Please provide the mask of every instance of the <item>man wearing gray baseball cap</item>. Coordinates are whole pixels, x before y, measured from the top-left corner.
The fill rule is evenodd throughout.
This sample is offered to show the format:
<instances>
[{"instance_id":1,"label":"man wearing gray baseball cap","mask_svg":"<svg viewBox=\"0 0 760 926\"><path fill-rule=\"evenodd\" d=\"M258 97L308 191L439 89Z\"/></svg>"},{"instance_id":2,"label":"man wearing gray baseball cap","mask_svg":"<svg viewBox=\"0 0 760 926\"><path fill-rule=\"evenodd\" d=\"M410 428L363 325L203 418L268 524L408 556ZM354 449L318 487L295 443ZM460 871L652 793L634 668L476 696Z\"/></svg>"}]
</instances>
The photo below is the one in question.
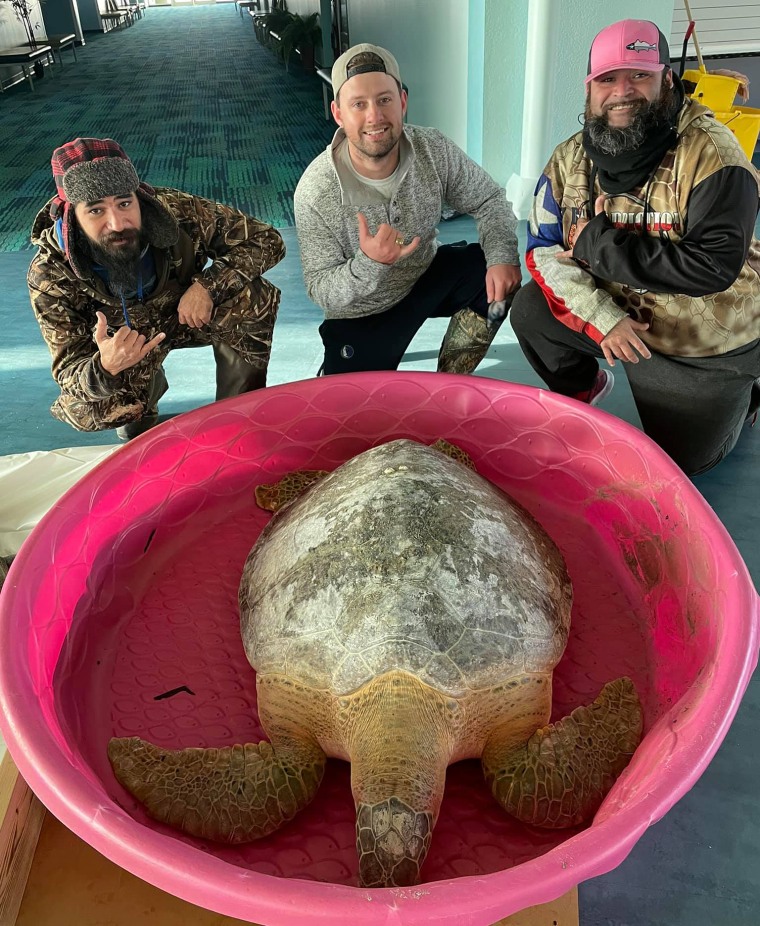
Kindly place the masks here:
<instances>
[{"instance_id":1,"label":"man wearing gray baseball cap","mask_svg":"<svg viewBox=\"0 0 760 926\"><path fill-rule=\"evenodd\" d=\"M515 229L516 220L504 192L489 175L437 129L403 124L408 102L397 61L390 52L373 44L355 45L338 58L332 68L332 114L339 127L330 146L306 170L295 191L295 217L307 292L326 314L320 332L325 348L324 373L396 369L413 337L428 317L451 317L438 360L439 371L471 373L485 355L521 277ZM439 245L435 237L444 205L475 218L480 243Z\"/></svg>"}]
</instances>

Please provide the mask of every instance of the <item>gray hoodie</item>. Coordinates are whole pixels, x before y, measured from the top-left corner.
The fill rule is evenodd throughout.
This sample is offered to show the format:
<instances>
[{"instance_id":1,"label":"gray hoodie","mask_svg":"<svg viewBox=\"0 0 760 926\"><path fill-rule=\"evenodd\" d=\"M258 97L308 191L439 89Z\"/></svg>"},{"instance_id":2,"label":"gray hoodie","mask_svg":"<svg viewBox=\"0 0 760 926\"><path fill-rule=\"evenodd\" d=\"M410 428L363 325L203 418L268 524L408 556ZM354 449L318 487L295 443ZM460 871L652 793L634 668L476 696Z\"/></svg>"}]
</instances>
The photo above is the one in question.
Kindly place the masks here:
<instances>
[{"instance_id":1,"label":"gray hoodie","mask_svg":"<svg viewBox=\"0 0 760 926\"><path fill-rule=\"evenodd\" d=\"M294 197L295 217L305 282L309 297L324 310L326 318L355 318L384 312L404 298L431 264L438 246L436 235L444 204L475 219L487 266L503 263L519 265L516 232L517 221L501 187L477 164L437 129L404 125L396 190L387 204L379 202L371 190L336 167L336 149L347 143L342 128L337 131L330 147L311 163L299 181ZM360 210L366 216L371 234L386 222L397 230L407 244L417 235L422 239L416 250L391 266L371 260L360 250L357 214Z\"/></svg>"}]
</instances>

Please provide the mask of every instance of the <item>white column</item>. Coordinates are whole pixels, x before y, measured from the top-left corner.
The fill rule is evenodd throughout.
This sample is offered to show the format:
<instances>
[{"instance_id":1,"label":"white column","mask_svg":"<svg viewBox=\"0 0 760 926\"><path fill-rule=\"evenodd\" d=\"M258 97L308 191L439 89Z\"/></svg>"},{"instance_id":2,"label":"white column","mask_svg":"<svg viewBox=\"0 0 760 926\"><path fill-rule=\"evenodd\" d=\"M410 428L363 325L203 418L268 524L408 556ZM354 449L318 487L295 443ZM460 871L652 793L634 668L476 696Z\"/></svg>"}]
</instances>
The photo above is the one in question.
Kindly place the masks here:
<instances>
[{"instance_id":1,"label":"white column","mask_svg":"<svg viewBox=\"0 0 760 926\"><path fill-rule=\"evenodd\" d=\"M506 187L507 197L511 202L518 218L528 218L536 183L550 154L549 141L549 119L553 76L552 72L555 49L553 22L558 12L556 0L529 0L522 132L520 174L511 175Z\"/></svg>"}]
</instances>

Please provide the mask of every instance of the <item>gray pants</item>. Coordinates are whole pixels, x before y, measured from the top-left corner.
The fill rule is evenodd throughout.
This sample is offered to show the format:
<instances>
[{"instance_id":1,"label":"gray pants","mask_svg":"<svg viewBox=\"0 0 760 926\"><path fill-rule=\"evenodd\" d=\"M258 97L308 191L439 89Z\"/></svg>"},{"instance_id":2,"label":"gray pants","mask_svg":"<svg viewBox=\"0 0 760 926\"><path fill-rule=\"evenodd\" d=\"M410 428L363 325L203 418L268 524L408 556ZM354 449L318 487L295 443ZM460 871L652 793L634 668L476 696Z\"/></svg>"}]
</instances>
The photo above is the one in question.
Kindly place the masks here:
<instances>
[{"instance_id":1,"label":"gray pants","mask_svg":"<svg viewBox=\"0 0 760 926\"><path fill-rule=\"evenodd\" d=\"M653 353L651 359L636 363L620 362L626 373L645 433L661 446L688 475L697 475L711 469L732 450L760 390L754 381L760 376L760 340L756 340L727 354L707 357L676 357ZM530 282L517 292L510 311L510 319L521 347L530 364L552 391L571 396L590 388L598 370L597 358L603 357L602 348L588 336L570 329L554 317L540 288L535 282Z\"/></svg>"}]
</instances>

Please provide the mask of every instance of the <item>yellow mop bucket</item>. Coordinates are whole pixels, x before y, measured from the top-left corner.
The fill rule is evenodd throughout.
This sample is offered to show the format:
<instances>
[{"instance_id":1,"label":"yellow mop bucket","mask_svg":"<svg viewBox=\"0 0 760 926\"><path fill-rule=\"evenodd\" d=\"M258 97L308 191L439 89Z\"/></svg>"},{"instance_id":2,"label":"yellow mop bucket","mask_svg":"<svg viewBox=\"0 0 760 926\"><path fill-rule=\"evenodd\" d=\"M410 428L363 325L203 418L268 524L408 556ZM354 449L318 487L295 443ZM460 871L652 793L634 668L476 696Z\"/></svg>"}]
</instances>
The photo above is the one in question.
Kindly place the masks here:
<instances>
[{"instance_id":1,"label":"yellow mop bucket","mask_svg":"<svg viewBox=\"0 0 760 926\"><path fill-rule=\"evenodd\" d=\"M712 110L717 120L726 125L735 135L741 147L748 159L752 159L760 130L760 109L733 105L740 83L737 79L727 76L708 73L702 70L685 70L681 78L689 85L694 84L695 88L688 94L694 99Z\"/></svg>"}]
</instances>

